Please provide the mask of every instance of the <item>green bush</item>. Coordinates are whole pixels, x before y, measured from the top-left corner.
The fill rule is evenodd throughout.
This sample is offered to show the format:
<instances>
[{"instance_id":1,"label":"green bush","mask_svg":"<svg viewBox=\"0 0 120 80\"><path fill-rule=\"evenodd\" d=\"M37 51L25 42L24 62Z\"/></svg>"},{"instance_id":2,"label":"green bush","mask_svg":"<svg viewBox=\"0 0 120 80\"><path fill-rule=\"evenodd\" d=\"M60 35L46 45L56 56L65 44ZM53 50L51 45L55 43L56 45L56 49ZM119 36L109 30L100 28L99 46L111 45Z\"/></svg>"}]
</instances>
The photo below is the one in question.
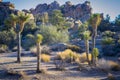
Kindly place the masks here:
<instances>
[{"instance_id":1,"label":"green bush","mask_svg":"<svg viewBox=\"0 0 120 80\"><path fill-rule=\"evenodd\" d=\"M0 53L3 53L7 51L8 49L7 45L2 44L1 46L0 44Z\"/></svg>"},{"instance_id":2,"label":"green bush","mask_svg":"<svg viewBox=\"0 0 120 80\"><path fill-rule=\"evenodd\" d=\"M8 46L9 49L10 47L10 49L14 47L16 43L15 39L16 41L16 35L14 31L12 30L9 31L1 31L0 34L0 44L4 44ZM14 42L14 43L13 44L13 42Z\"/></svg>"},{"instance_id":3,"label":"green bush","mask_svg":"<svg viewBox=\"0 0 120 80\"><path fill-rule=\"evenodd\" d=\"M110 37L105 37L104 39L103 37L102 44L105 45L109 45L114 43L114 39Z\"/></svg>"},{"instance_id":4,"label":"green bush","mask_svg":"<svg viewBox=\"0 0 120 80\"><path fill-rule=\"evenodd\" d=\"M38 26L40 27L40 31L38 33L42 34L44 38L43 43L48 44L61 43L68 42L69 38L69 36L67 30L60 31L59 32L55 26Z\"/></svg>"},{"instance_id":5,"label":"green bush","mask_svg":"<svg viewBox=\"0 0 120 80\"><path fill-rule=\"evenodd\" d=\"M112 37L116 34L114 33L116 32L106 31L102 33L102 36L105 37Z\"/></svg>"},{"instance_id":6,"label":"green bush","mask_svg":"<svg viewBox=\"0 0 120 80\"><path fill-rule=\"evenodd\" d=\"M27 34L24 39L23 42L23 44L22 45L25 50L28 50L35 45L34 35L30 34Z\"/></svg>"}]
</instances>

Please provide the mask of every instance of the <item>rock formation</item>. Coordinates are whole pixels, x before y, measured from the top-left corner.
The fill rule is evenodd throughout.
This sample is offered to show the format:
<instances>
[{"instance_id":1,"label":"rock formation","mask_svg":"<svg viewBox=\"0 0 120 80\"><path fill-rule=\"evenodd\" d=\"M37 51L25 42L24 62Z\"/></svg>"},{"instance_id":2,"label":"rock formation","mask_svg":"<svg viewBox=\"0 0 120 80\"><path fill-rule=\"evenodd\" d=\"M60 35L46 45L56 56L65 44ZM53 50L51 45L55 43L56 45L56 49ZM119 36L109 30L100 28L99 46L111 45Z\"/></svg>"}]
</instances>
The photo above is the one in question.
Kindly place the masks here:
<instances>
[{"instance_id":1,"label":"rock formation","mask_svg":"<svg viewBox=\"0 0 120 80\"><path fill-rule=\"evenodd\" d=\"M9 2L2 2L2 0L0 2L0 25L3 25L4 21L10 14L15 12L14 7L14 5Z\"/></svg>"},{"instance_id":2,"label":"rock formation","mask_svg":"<svg viewBox=\"0 0 120 80\"><path fill-rule=\"evenodd\" d=\"M73 5L70 1L67 1L64 5L60 6L58 2L56 1L55 1L50 4L48 4L44 3L46 4L41 4L37 5L35 9L30 9L30 10L33 15L40 14L45 13L43 12L48 12L50 15L52 11L56 9L59 10L61 10L62 14L63 12L64 17L67 17L72 18L76 20L81 20L83 22L87 20L88 19L89 19L92 9L89 1L87 1L82 4Z\"/></svg>"}]
</instances>

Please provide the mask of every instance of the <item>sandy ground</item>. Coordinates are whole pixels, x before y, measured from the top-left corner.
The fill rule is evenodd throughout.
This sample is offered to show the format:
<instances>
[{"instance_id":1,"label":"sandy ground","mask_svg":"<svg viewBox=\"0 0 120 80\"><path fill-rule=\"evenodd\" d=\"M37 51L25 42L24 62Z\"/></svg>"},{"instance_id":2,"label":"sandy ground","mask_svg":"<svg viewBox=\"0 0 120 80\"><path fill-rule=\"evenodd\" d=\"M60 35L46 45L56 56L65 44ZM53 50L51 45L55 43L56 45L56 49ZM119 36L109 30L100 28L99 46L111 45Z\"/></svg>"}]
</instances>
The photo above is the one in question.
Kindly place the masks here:
<instances>
[{"instance_id":1,"label":"sandy ground","mask_svg":"<svg viewBox=\"0 0 120 80\"><path fill-rule=\"evenodd\" d=\"M9 76L5 75L4 70L4 69L8 68L6 69L13 69L15 71L22 71L26 72L26 73L29 78L29 79L28 78L24 80L27 80L101 80L105 78L106 78L107 74L102 72L102 71L97 70L93 70L91 69L86 71L86 70L79 71L74 69L70 69L65 71L59 71L52 68L55 68L54 64L52 63L54 62L46 63L42 63L42 68L47 68L48 70L46 74L36 74L36 57L32 56L31 57L29 52L24 52L25 54L26 55L22 56L22 62L21 64L15 63L16 59L16 55L17 53L15 52L13 53L6 53L0 54L0 80L18 80L18 78L13 76ZM119 76L120 75L117 71L115 74L117 76Z\"/></svg>"}]
</instances>

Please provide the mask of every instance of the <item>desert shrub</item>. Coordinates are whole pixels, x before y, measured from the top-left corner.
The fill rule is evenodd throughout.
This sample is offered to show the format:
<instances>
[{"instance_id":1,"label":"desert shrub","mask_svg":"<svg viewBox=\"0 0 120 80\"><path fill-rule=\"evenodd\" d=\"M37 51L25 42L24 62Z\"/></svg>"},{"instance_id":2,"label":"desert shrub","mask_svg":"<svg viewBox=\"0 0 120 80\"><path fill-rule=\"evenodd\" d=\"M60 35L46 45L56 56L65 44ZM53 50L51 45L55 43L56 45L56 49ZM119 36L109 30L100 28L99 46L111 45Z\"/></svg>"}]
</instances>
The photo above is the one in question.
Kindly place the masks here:
<instances>
[{"instance_id":1,"label":"desert shrub","mask_svg":"<svg viewBox=\"0 0 120 80\"><path fill-rule=\"evenodd\" d=\"M79 62L79 54L76 53L69 49L64 50L66 51L60 52L58 53L54 60L54 63L57 69L64 70L65 70L65 67L67 63L72 62Z\"/></svg>"},{"instance_id":2,"label":"desert shrub","mask_svg":"<svg viewBox=\"0 0 120 80\"><path fill-rule=\"evenodd\" d=\"M2 44L1 46L0 44L0 53L4 53L4 52L8 51L8 49L7 45Z\"/></svg>"},{"instance_id":3,"label":"desert shrub","mask_svg":"<svg viewBox=\"0 0 120 80\"><path fill-rule=\"evenodd\" d=\"M21 76L20 77L19 79L22 80L29 79L29 78L26 73L27 72L21 71L20 71L17 73Z\"/></svg>"},{"instance_id":4,"label":"desert shrub","mask_svg":"<svg viewBox=\"0 0 120 80\"><path fill-rule=\"evenodd\" d=\"M105 71L107 71L111 70L116 71L120 70L120 65L117 63L113 61L109 61L104 59L101 59L97 61L97 66L101 69Z\"/></svg>"},{"instance_id":5,"label":"desert shrub","mask_svg":"<svg viewBox=\"0 0 120 80\"><path fill-rule=\"evenodd\" d=\"M14 47L16 44L16 40L15 42L16 38L16 35L14 31L12 30L8 31L1 31L0 34L0 44L4 44L8 46L9 49L10 47L10 49ZM13 44L13 42L14 42L14 43Z\"/></svg>"},{"instance_id":6,"label":"desert shrub","mask_svg":"<svg viewBox=\"0 0 120 80\"><path fill-rule=\"evenodd\" d=\"M110 73L108 73L107 79L110 80L116 80L114 76Z\"/></svg>"},{"instance_id":7,"label":"desert shrub","mask_svg":"<svg viewBox=\"0 0 120 80\"><path fill-rule=\"evenodd\" d=\"M87 62L87 60L86 53L82 53L80 56L80 62L83 62L81 63L86 62ZM91 58L91 54L88 54L89 60L89 61L93 60Z\"/></svg>"},{"instance_id":8,"label":"desert shrub","mask_svg":"<svg viewBox=\"0 0 120 80\"><path fill-rule=\"evenodd\" d=\"M58 59L65 60L66 61L70 61L68 60L73 61L75 59L76 55L76 53L69 49L64 50L66 51L60 52L57 54Z\"/></svg>"},{"instance_id":9,"label":"desert shrub","mask_svg":"<svg viewBox=\"0 0 120 80\"><path fill-rule=\"evenodd\" d=\"M5 70L7 74L7 75L14 76L18 77L19 80L29 79L27 75L24 71L15 71L15 70L11 68L9 69L5 69Z\"/></svg>"},{"instance_id":10,"label":"desert shrub","mask_svg":"<svg viewBox=\"0 0 120 80\"><path fill-rule=\"evenodd\" d=\"M41 52L45 54L50 54L51 52L50 48L46 45L43 45L42 47L42 51Z\"/></svg>"},{"instance_id":11,"label":"desert shrub","mask_svg":"<svg viewBox=\"0 0 120 80\"><path fill-rule=\"evenodd\" d=\"M37 48L35 47L31 47L30 49L31 53L35 56L37 56Z\"/></svg>"},{"instance_id":12,"label":"desert shrub","mask_svg":"<svg viewBox=\"0 0 120 80\"><path fill-rule=\"evenodd\" d=\"M102 36L105 37L112 37L116 34L114 33L116 32L106 31L102 33Z\"/></svg>"},{"instance_id":13,"label":"desert shrub","mask_svg":"<svg viewBox=\"0 0 120 80\"><path fill-rule=\"evenodd\" d=\"M105 45L109 45L114 43L114 42L113 38L109 37L104 37L102 41L102 44Z\"/></svg>"},{"instance_id":14,"label":"desert shrub","mask_svg":"<svg viewBox=\"0 0 120 80\"><path fill-rule=\"evenodd\" d=\"M71 49L72 51L79 52L81 51L81 48L75 45L67 45L67 49Z\"/></svg>"},{"instance_id":15,"label":"desert shrub","mask_svg":"<svg viewBox=\"0 0 120 80\"><path fill-rule=\"evenodd\" d=\"M50 54L51 51L49 47L47 46L41 46L41 53L46 54ZM35 55L36 57L37 53L37 48L36 47L32 47L30 48L31 54L32 52L34 56Z\"/></svg>"},{"instance_id":16,"label":"desert shrub","mask_svg":"<svg viewBox=\"0 0 120 80\"><path fill-rule=\"evenodd\" d=\"M24 43L22 44L24 49L29 50L31 46L32 48L35 44L34 35L30 34L27 34L22 42Z\"/></svg>"},{"instance_id":17,"label":"desert shrub","mask_svg":"<svg viewBox=\"0 0 120 80\"><path fill-rule=\"evenodd\" d=\"M97 67L106 72L108 72L109 69L110 71L111 65L110 67L109 61L108 61L104 59L101 59L97 61Z\"/></svg>"},{"instance_id":18,"label":"desert shrub","mask_svg":"<svg viewBox=\"0 0 120 80\"><path fill-rule=\"evenodd\" d=\"M116 62L112 61L109 61L109 65L111 66L111 70L116 71L120 71L120 65Z\"/></svg>"},{"instance_id":19,"label":"desert shrub","mask_svg":"<svg viewBox=\"0 0 120 80\"><path fill-rule=\"evenodd\" d=\"M37 32L41 34L42 34L44 38L43 43L48 44L62 43L67 42L69 41L69 37L68 32L67 30L60 31L59 32L55 26L40 26L40 31Z\"/></svg>"},{"instance_id":20,"label":"desert shrub","mask_svg":"<svg viewBox=\"0 0 120 80\"><path fill-rule=\"evenodd\" d=\"M41 54L41 60L44 62L50 62L50 56L46 54Z\"/></svg>"}]
</instances>

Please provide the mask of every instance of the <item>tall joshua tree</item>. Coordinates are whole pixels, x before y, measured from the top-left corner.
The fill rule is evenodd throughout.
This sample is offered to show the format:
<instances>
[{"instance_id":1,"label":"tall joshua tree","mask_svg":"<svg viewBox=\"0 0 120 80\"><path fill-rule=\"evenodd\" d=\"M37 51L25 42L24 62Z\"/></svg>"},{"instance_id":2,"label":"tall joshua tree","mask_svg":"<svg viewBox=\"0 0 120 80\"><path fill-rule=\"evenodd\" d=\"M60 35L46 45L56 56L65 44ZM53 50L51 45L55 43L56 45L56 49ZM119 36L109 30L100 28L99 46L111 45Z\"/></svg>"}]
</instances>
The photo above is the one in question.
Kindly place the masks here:
<instances>
[{"instance_id":1,"label":"tall joshua tree","mask_svg":"<svg viewBox=\"0 0 120 80\"><path fill-rule=\"evenodd\" d=\"M93 48L95 48L95 42L96 44L95 40L97 35L97 28L101 21L102 20L101 15L102 14L92 14L89 20L89 23L92 27L93 31L92 36Z\"/></svg>"},{"instance_id":2,"label":"tall joshua tree","mask_svg":"<svg viewBox=\"0 0 120 80\"><path fill-rule=\"evenodd\" d=\"M16 32L17 36L18 43L17 47L18 49L17 62L20 63L21 63L21 32L23 31L24 27L25 24L30 17L29 15L22 12L19 12L17 15L13 14L11 14L9 18L5 21L5 24L9 24L8 25L13 27L15 32Z\"/></svg>"},{"instance_id":3,"label":"tall joshua tree","mask_svg":"<svg viewBox=\"0 0 120 80\"><path fill-rule=\"evenodd\" d=\"M30 17L29 15L22 12L18 13L18 25L16 27L16 31L18 39L18 51L17 62L20 63L21 61L21 57L20 59L21 55L21 32L23 31L25 23L27 22Z\"/></svg>"},{"instance_id":4,"label":"tall joshua tree","mask_svg":"<svg viewBox=\"0 0 120 80\"><path fill-rule=\"evenodd\" d=\"M102 14L92 14L89 20L89 23L92 27L93 32L92 35L92 49L96 48L95 47L96 40L97 32L97 28L101 21L102 20L101 15ZM93 53L92 55L92 63L93 61Z\"/></svg>"},{"instance_id":5,"label":"tall joshua tree","mask_svg":"<svg viewBox=\"0 0 120 80\"><path fill-rule=\"evenodd\" d=\"M90 32L89 31L85 31L83 34L83 37L85 41L86 51L87 60L89 65L90 65L89 54L89 44L90 36Z\"/></svg>"},{"instance_id":6,"label":"tall joshua tree","mask_svg":"<svg viewBox=\"0 0 120 80\"><path fill-rule=\"evenodd\" d=\"M41 67L40 62L41 64L41 48L40 44L42 43L43 37L42 35L38 34L37 33L35 40L36 40L37 50L37 71L35 72L40 73L41 71Z\"/></svg>"}]
</instances>

